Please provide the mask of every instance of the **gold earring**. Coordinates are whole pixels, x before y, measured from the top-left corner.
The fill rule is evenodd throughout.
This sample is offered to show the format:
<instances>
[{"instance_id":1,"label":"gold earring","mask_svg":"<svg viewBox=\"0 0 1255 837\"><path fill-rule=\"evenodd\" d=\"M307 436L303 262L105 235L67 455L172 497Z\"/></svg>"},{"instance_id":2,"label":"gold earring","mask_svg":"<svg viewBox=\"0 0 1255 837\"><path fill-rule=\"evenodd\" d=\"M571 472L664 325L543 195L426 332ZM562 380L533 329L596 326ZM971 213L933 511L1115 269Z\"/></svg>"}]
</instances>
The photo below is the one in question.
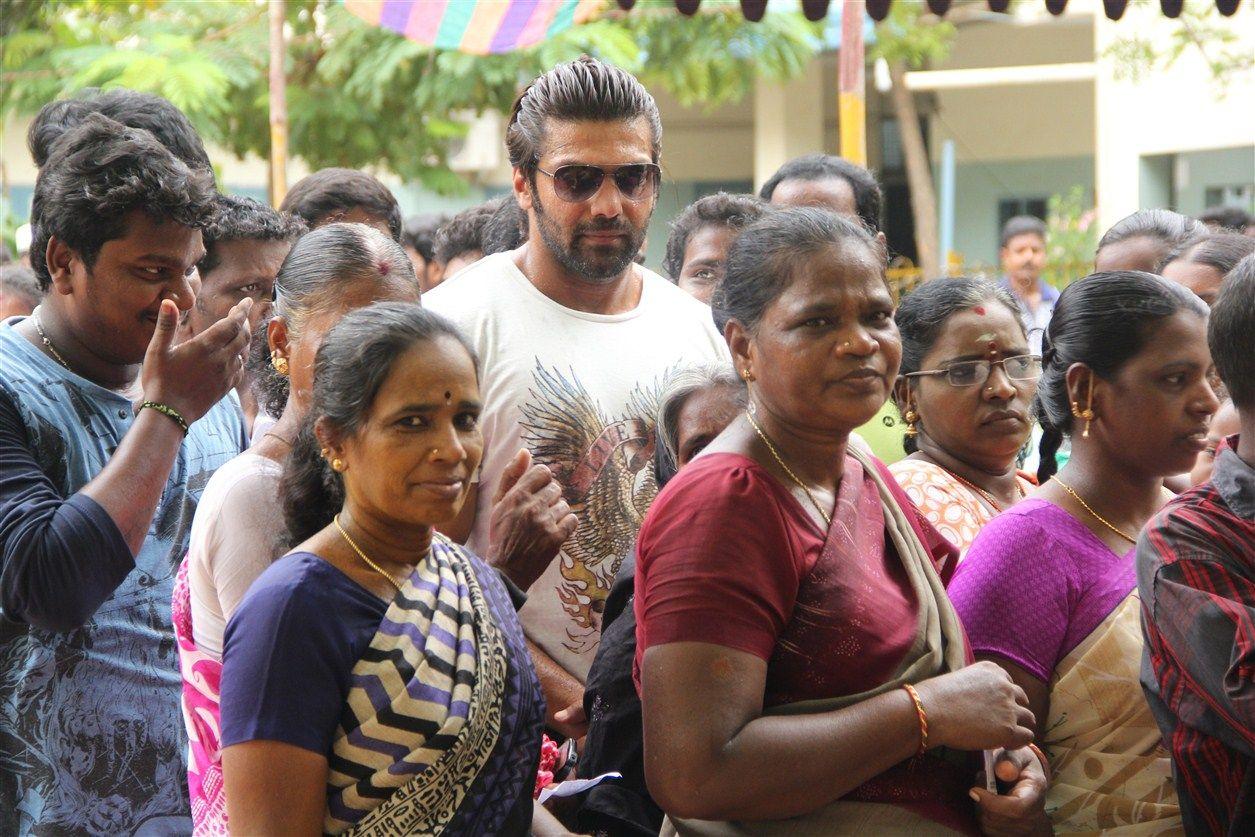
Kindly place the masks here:
<instances>
[{"instance_id":1,"label":"gold earring","mask_svg":"<svg viewBox=\"0 0 1255 837\"><path fill-rule=\"evenodd\" d=\"M1090 438L1090 429L1092 422L1096 416L1092 408L1093 386L1093 373L1091 372L1087 389L1087 405L1084 410L1080 409L1079 402L1075 401L1071 402L1073 416L1086 422L1085 426L1082 433L1082 438Z\"/></svg>"},{"instance_id":2,"label":"gold earring","mask_svg":"<svg viewBox=\"0 0 1255 837\"><path fill-rule=\"evenodd\" d=\"M748 383L754 380L753 375L748 368L742 371L742 375L743 379Z\"/></svg>"},{"instance_id":3,"label":"gold earring","mask_svg":"<svg viewBox=\"0 0 1255 837\"><path fill-rule=\"evenodd\" d=\"M330 463L332 470L338 473L341 473L345 471L347 466L345 464L340 458L333 458Z\"/></svg>"},{"instance_id":4,"label":"gold earring","mask_svg":"<svg viewBox=\"0 0 1255 837\"><path fill-rule=\"evenodd\" d=\"M909 438L913 438L918 435L917 424L919 417L918 413L912 408L908 408L903 417L907 425L903 435Z\"/></svg>"},{"instance_id":5,"label":"gold earring","mask_svg":"<svg viewBox=\"0 0 1255 837\"><path fill-rule=\"evenodd\" d=\"M277 349L271 352L271 358L272 366L279 375L284 376L288 376L289 372L289 363L287 358L279 355Z\"/></svg>"}]
</instances>

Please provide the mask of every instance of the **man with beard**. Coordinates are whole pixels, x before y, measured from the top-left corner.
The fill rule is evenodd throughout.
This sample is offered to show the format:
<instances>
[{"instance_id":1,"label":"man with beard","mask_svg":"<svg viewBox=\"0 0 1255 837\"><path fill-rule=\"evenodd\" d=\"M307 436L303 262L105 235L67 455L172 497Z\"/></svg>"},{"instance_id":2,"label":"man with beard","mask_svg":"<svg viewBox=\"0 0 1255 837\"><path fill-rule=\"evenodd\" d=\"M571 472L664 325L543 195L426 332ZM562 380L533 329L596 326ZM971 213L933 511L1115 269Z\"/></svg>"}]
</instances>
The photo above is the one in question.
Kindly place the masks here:
<instances>
[{"instance_id":1,"label":"man with beard","mask_svg":"<svg viewBox=\"0 0 1255 837\"><path fill-rule=\"evenodd\" d=\"M679 366L727 359L727 349L714 328L709 308L635 261L659 192L661 124L655 101L633 76L588 57L551 69L526 88L513 107L506 135L515 195L528 220L528 241L516 250L485 257L424 297L424 306L453 319L477 347L482 365L484 458L478 485L451 535L480 550L492 542L534 543L536 551L561 549L557 559L531 588L522 615L555 727L568 734L581 734L580 712L561 712L578 703L599 636L601 611L616 570L632 544L643 515L657 490L652 467L657 397L667 373ZM551 512L529 525L518 525L510 503L491 503L513 490L519 507L544 502ZM507 525L517 534L501 536Z\"/></svg>"}]
</instances>

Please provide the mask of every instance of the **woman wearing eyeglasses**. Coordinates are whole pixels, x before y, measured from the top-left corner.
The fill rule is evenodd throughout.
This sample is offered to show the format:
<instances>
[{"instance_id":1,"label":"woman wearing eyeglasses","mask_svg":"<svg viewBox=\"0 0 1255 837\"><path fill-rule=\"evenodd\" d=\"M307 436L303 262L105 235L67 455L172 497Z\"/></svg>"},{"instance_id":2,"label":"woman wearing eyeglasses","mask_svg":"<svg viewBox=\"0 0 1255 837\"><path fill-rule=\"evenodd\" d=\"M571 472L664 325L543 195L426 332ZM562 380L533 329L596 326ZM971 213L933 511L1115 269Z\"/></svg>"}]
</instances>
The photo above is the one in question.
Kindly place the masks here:
<instances>
[{"instance_id":1,"label":"woman wearing eyeglasses","mask_svg":"<svg viewBox=\"0 0 1255 837\"><path fill-rule=\"evenodd\" d=\"M923 514L960 552L960 561L984 525L1036 487L1027 475L1015 469L1016 456L1032 432L1029 413L1040 372L1040 358L1029 353L1027 337L1015 303L1009 292L990 282L970 277L928 281L904 298L895 317L903 343L903 358L894 398L907 426L905 444L909 457L890 466L890 471Z\"/></svg>"},{"instance_id":2,"label":"woman wearing eyeglasses","mask_svg":"<svg viewBox=\"0 0 1255 837\"><path fill-rule=\"evenodd\" d=\"M1219 406L1207 379L1213 373L1206 335L1208 309L1196 296L1159 276L1133 271L1097 273L1071 284L1060 296L1044 341L1043 371L1038 385L1037 412L1047 431L1071 436L1071 457L1062 470L1028 498L984 526L948 588L977 658L997 662L1025 691L1033 711L1037 740L1051 758L1054 775L1045 806L1058 833L1117 831L1122 834L1180 833L1182 826L1167 753L1138 679L1143 647L1133 547L1140 529L1171 495L1163 487L1163 478L1189 469L1206 443L1208 421Z\"/></svg>"}]
</instances>

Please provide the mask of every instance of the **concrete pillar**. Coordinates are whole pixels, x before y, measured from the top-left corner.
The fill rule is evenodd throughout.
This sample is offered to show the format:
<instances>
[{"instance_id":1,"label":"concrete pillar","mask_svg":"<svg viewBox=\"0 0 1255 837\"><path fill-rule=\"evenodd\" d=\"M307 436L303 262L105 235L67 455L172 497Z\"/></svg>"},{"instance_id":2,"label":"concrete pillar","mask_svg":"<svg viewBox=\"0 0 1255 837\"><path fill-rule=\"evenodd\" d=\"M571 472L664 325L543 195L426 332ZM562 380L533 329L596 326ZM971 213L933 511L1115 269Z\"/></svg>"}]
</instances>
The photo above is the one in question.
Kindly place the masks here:
<instances>
[{"instance_id":1,"label":"concrete pillar","mask_svg":"<svg viewBox=\"0 0 1255 837\"><path fill-rule=\"evenodd\" d=\"M786 161L800 155L824 151L823 136L823 118L827 86L823 77L824 62L812 60L802 75L784 84L758 77L754 94L754 187L755 191Z\"/></svg>"},{"instance_id":2,"label":"concrete pillar","mask_svg":"<svg viewBox=\"0 0 1255 837\"><path fill-rule=\"evenodd\" d=\"M1100 58L1119 35L1119 23L1110 21L1102 14L1094 14L1094 54L1098 57L1094 85L1095 136L1094 140L1095 200L1098 227L1100 235L1117 221L1140 208L1140 178L1139 132L1143 130L1142 120L1129 108L1130 83L1117 81L1114 75L1115 61Z\"/></svg>"}]
</instances>

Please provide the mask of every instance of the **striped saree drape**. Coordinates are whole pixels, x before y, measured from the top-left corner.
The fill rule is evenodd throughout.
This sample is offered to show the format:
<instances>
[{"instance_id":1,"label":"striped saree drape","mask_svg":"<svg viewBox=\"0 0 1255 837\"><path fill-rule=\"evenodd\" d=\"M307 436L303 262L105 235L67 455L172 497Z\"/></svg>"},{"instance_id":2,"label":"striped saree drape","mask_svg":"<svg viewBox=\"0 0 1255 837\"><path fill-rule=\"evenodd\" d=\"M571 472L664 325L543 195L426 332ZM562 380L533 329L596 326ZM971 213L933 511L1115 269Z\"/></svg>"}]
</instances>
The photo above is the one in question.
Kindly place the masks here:
<instances>
[{"instance_id":1,"label":"striped saree drape","mask_svg":"<svg viewBox=\"0 0 1255 837\"><path fill-rule=\"evenodd\" d=\"M493 572L461 548L438 535L427 559L418 565L390 605L370 645L352 671L349 693L329 758L328 808L324 829L331 834L429 834L462 831L463 808L476 808L474 829L497 827L490 821L515 805L539 754L541 706L538 689L512 610L502 614L504 594L487 595L495 579L477 579L476 566L486 575Z\"/></svg>"}]
</instances>

